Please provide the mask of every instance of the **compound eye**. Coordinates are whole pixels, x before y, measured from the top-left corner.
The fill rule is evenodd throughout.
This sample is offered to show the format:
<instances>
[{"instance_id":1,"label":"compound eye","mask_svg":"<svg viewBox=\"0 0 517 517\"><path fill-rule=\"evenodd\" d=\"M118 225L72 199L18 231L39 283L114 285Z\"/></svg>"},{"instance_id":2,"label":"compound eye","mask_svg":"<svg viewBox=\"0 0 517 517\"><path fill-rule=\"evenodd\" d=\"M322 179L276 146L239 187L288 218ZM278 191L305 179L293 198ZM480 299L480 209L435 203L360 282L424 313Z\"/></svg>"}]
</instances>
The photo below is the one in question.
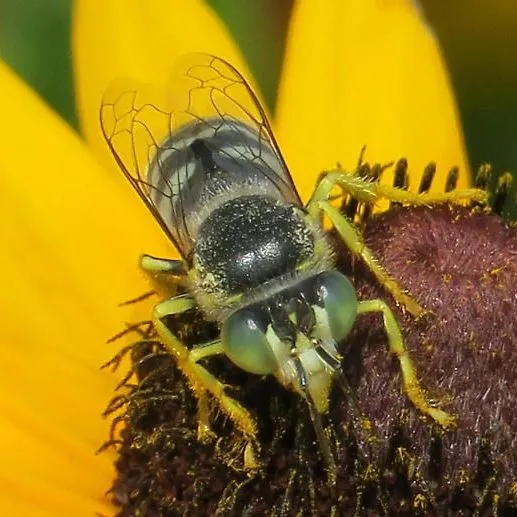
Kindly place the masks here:
<instances>
[{"instance_id":1,"label":"compound eye","mask_svg":"<svg viewBox=\"0 0 517 517\"><path fill-rule=\"evenodd\" d=\"M349 333L355 321L357 314L357 308L358 304L355 290L350 281L343 275L336 271L327 271L318 276L319 283L318 290L319 299L323 304L328 320L331 333L336 342L343 340Z\"/></svg>"},{"instance_id":2,"label":"compound eye","mask_svg":"<svg viewBox=\"0 0 517 517\"><path fill-rule=\"evenodd\" d=\"M233 363L242 369L250 373L261 375L271 374L277 369L278 365L275 356L266 336L264 329L252 311L245 310L241 310L232 314L224 323L221 333L221 339L225 353Z\"/></svg>"}]
</instances>

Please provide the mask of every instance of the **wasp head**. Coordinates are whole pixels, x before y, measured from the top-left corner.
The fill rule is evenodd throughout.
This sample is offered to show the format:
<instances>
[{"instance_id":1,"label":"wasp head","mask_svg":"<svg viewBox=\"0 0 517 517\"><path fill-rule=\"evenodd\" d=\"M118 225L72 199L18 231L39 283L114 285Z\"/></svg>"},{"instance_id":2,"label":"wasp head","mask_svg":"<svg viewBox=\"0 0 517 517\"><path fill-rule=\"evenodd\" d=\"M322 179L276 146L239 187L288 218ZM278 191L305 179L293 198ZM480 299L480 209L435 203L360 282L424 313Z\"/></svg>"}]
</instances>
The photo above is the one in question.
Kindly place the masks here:
<instances>
[{"instance_id":1,"label":"wasp head","mask_svg":"<svg viewBox=\"0 0 517 517\"><path fill-rule=\"evenodd\" d=\"M337 346L350 332L357 314L357 300L354 288L346 277L336 271L329 270L306 279L265 299L239 309L229 316L222 327L221 337L225 353L235 364L245 371L260 375L274 374L281 384L301 394L321 413L326 411L328 404L328 395L332 378L341 372L341 364Z\"/></svg>"}]
</instances>

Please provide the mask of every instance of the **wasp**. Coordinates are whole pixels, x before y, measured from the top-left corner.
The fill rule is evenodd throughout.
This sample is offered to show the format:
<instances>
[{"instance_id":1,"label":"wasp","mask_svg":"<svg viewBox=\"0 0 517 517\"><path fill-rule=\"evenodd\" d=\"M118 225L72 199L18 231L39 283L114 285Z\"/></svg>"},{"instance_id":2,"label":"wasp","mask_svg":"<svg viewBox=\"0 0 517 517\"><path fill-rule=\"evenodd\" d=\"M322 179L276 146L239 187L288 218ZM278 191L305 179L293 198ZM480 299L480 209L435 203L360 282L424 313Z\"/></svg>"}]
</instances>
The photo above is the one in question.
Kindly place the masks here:
<instances>
[{"instance_id":1,"label":"wasp","mask_svg":"<svg viewBox=\"0 0 517 517\"><path fill-rule=\"evenodd\" d=\"M360 177L340 169L322 174L309 201L303 204L280 151L263 108L246 80L232 65L213 55L195 54L185 58L169 87L158 91L149 86L124 82L114 84L103 99L100 115L103 136L121 169L181 256L181 261L142 255L139 264L166 297L154 307L152 318L159 339L176 360L198 401L199 437L208 436L210 405L216 403L251 444L258 444L256 418L225 389L225 385L207 368L205 359L221 354L245 372L259 376L274 375L281 385L299 394L306 401L320 447L331 477L335 477L336 468L322 424L322 416L328 411L330 391L334 383L346 390L339 347L361 314L376 312L382 314L390 351L399 359L405 393L416 408L444 428L453 425L455 417L427 402L395 315L382 299L358 300L352 282L336 269L333 249L323 223L332 225L346 247L363 260L376 278L403 308L418 317L424 309L392 279L365 244L358 228L333 205L331 194L335 188L369 205L383 199L414 205L484 199L485 193L471 188L438 194L418 194ZM165 321L197 308L208 321L216 322L220 331L217 341L187 347Z\"/></svg>"}]
</instances>

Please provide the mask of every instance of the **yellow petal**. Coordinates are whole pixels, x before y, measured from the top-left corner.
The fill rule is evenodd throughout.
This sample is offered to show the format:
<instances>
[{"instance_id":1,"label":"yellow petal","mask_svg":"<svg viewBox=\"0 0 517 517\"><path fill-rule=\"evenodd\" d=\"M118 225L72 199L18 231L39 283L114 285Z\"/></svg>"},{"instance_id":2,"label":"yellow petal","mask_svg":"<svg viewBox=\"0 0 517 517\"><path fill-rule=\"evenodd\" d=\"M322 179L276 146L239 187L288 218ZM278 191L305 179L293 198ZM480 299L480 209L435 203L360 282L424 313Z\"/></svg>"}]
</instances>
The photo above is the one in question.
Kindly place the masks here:
<instances>
[{"instance_id":1,"label":"yellow petal","mask_svg":"<svg viewBox=\"0 0 517 517\"><path fill-rule=\"evenodd\" d=\"M233 42L225 26L203 0L178 1L164 0L152 0L145 2L138 0L109 0L101 2L92 2L88 0L77 0L75 9L73 41L78 109L83 131L94 151L108 166L113 166L113 161L101 136L99 129L98 114L102 96L112 81L117 78L129 77L140 81L163 85L170 75L174 64L182 55L192 52L207 52L226 59L242 72L246 72L246 65L238 49Z\"/></svg>"},{"instance_id":2,"label":"yellow petal","mask_svg":"<svg viewBox=\"0 0 517 517\"><path fill-rule=\"evenodd\" d=\"M280 86L276 124L280 142L290 167L305 198L310 194L317 172L334 168L339 161L345 169L354 169L362 146L367 144L366 161L386 163L404 156L409 160L412 186L418 185L422 168L430 161L437 161L438 173L433 186L443 190L445 175L452 166L459 166L462 172L459 185L464 186L469 182L468 166L457 112L449 80L436 40L412 2L401 0L335 0L322 3L315 0L296 1L290 25L285 60Z\"/></svg>"},{"instance_id":3,"label":"yellow petal","mask_svg":"<svg viewBox=\"0 0 517 517\"><path fill-rule=\"evenodd\" d=\"M78 137L33 94L5 65L0 63L0 109L3 119L0 131L2 150L0 157L1 238L0 270L3 274L0 307L2 318L1 356L5 366L0 381L0 476L4 490L0 500L0 515L90 515L108 512L105 494L113 475L113 458L110 454L94 455L107 436L107 424L99 416L112 394L115 379L109 372L99 372L99 365L111 356L114 350L104 343L107 338L123 327L123 321L134 319L128 310L118 309L117 304L146 290L147 285L136 266L137 255L145 249L157 254L165 254L168 247L159 230L121 176L111 176L97 164Z\"/></svg>"}]
</instances>

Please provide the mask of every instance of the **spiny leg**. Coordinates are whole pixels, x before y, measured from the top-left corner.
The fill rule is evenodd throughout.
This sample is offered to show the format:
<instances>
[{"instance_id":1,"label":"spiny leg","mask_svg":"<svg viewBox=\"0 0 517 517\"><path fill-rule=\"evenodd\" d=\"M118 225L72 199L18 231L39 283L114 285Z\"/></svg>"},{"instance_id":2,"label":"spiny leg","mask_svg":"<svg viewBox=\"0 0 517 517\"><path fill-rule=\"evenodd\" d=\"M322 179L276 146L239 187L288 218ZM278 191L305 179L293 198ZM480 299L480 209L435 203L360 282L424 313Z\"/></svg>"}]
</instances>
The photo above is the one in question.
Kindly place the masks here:
<instances>
[{"instance_id":1,"label":"spiny leg","mask_svg":"<svg viewBox=\"0 0 517 517\"><path fill-rule=\"evenodd\" d=\"M455 189L444 192L432 193L433 192L417 193L407 190L400 189L392 186L376 183L376 198L383 198L409 205L416 206L428 206L436 204L471 202L486 204L488 200L488 193L479 189L471 188Z\"/></svg>"},{"instance_id":2,"label":"spiny leg","mask_svg":"<svg viewBox=\"0 0 517 517\"><path fill-rule=\"evenodd\" d=\"M140 257L139 265L146 274L156 291L169 298L177 295L181 288L182 281L188 273L182 260L177 260L165 259L145 254ZM209 406L207 394L204 390L199 390L195 394L198 400L198 437L201 441L205 441L212 435L209 424ZM187 311L190 307L186 307L183 311L179 311L177 314ZM156 329L155 320L152 325ZM171 349L167 351L171 354Z\"/></svg>"},{"instance_id":3,"label":"spiny leg","mask_svg":"<svg viewBox=\"0 0 517 517\"><path fill-rule=\"evenodd\" d=\"M441 193L432 193L426 192L416 193L370 180L355 174L347 174L340 171L335 171L322 176L309 202L307 208L313 217L318 217L322 210L328 215L336 229L345 243L352 251L360 256L377 279L399 304L406 308L413 316L421 316L425 311L412 297L408 295L378 262L372 252L365 245L361 234L349 220L328 202L333 188L337 186L352 197L368 205L372 204L383 198L399 203L414 205L428 205L447 202L456 203L464 201L487 202L487 192L477 189L462 189Z\"/></svg>"},{"instance_id":4,"label":"spiny leg","mask_svg":"<svg viewBox=\"0 0 517 517\"><path fill-rule=\"evenodd\" d=\"M185 344L170 330L164 322L164 318L184 313L196 306L195 300L189 294L183 294L165 300L154 307L153 312L153 325L162 343L171 355L175 357L178 367L186 377L198 401L199 434L202 439L210 435L209 420L209 405L207 397L207 392L212 394L221 408L248 439L254 439L256 435L256 425L252 416L239 403L224 392L224 384L219 381L208 370L198 363L203 358L222 353L222 348L219 342L212 343L189 350ZM155 258L148 255L143 255L140 261L140 266L162 292L178 292L175 284L180 284L185 271L183 264L179 261Z\"/></svg>"},{"instance_id":5,"label":"spiny leg","mask_svg":"<svg viewBox=\"0 0 517 517\"><path fill-rule=\"evenodd\" d=\"M329 172L321 178L309 203L328 200L331 192L334 187L338 186L351 196L363 202L374 203L382 199L414 206L424 206L447 203L458 203L471 201L483 204L487 203L488 195L486 191L474 188L457 189L447 192L435 193L425 192L417 193L377 182L373 182L359 176L338 171Z\"/></svg>"},{"instance_id":6,"label":"spiny leg","mask_svg":"<svg viewBox=\"0 0 517 517\"><path fill-rule=\"evenodd\" d=\"M153 311L153 323L162 343L166 346L167 350L175 357L179 368L187 378L192 389L197 398L201 399L208 391L215 398L219 406L230 418L239 430L249 439L256 439L256 424L249 412L234 399L226 394L224 384L220 381L204 367L196 362L202 358L222 353L222 348L218 342L202 347L203 353L198 354L195 349L189 350L165 324L163 318L183 313L195 306L195 301L188 295L180 295L180 296L166 300L156 305ZM198 405L201 410L208 407L205 400ZM200 416L201 423L206 423L208 419L205 414Z\"/></svg>"},{"instance_id":7,"label":"spiny leg","mask_svg":"<svg viewBox=\"0 0 517 517\"><path fill-rule=\"evenodd\" d=\"M161 319L165 316L180 315L195 306L194 300L187 295L182 295L175 298L166 300L157 305L153 310L153 324L161 342L166 348L169 354L175 357L177 366L187 378L188 382L198 401L198 438L202 441L206 441L212 435L209 424L209 405L206 391L194 370L190 367L189 356L190 351L168 328Z\"/></svg>"},{"instance_id":8,"label":"spiny leg","mask_svg":"<svg viewBox=\"0 0 517 517\"><path fill-rule=\"evenodd\" d=\"M332 223L347 247L354 253L360 256L369 269L374 275L381 285L391 294L397 303L402 305L409 313L416 317L420 316L425 312L418 302L403 290L400 286L389 274L377 260L373 253L365 244L361 233L351 222L329 203L325 201L320 201L309 206L309 211L320 210L327 214Z\"/></svg>"},{"instance_id":9,"label":"spiny leg","mask_svg":"<svg viewBox=\"0 0 517 517\"><path fill-rule=\"evenodd\" d=\"M405 346L401 330L393 313L387 304L378 298L373 300L361 301L358 306L358 314L374 312L381 312L383 316L384 325L388 339L389 347L390 351L396 355L399 361L402 374L404 388L407 395L417 409L433 418L438 424L444 428L452 427L455 422L455 417L446 412L430 406L425 397L424 393L417 376L416 371L408 352Z\"/></svg>"},{"instance_id":10,"label":"spiny leg","mask_svg":"<svg viewBox=\"0 0 517 517\"><path fill-rule=\"evenodd\" d=\"M147 275L157 291L168 297L175 296L181 288L182 279L186 277L187 272L182 261L159 258L145 254L140 257L140 266ZM208 396L204 390L200 390L196 394L198 401L198 437L201 441L205 441L212 437L212 433L209 425L210 415ZM156 328L154 321L152 325Z\"/></svg>"}]
</instances>

